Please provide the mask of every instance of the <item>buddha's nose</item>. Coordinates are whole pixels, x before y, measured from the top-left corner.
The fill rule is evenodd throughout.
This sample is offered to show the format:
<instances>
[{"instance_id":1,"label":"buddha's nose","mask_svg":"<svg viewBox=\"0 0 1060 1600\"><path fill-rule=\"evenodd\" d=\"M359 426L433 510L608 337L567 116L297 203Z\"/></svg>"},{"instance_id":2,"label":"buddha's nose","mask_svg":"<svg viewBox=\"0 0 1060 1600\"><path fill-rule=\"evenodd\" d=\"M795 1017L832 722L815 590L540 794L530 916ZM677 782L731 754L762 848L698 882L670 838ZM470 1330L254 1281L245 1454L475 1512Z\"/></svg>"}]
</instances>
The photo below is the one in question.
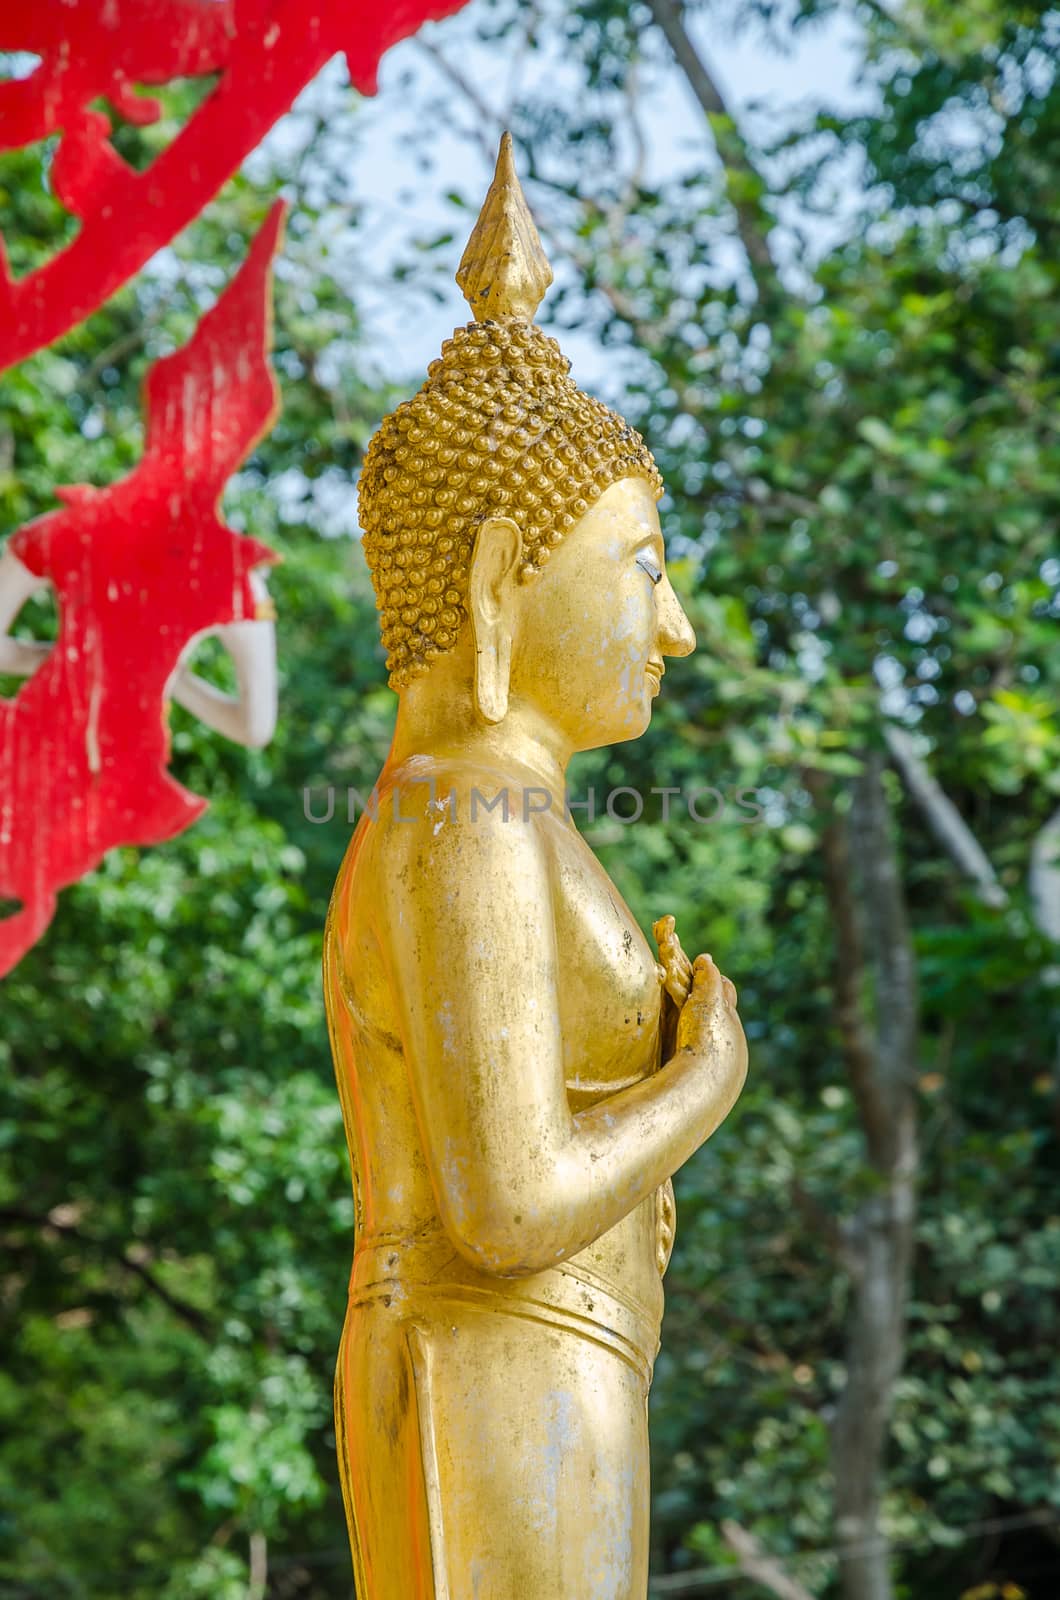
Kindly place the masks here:
<instances>
[{"instance_id":1,"label":"buddha's nose","mask_svg":"<svg viewBox=\"0 0 1060 1600\"><path fill-rule=\"evenodd\" d=\"M656 591L659 647L664 655L679 657L688 656L696 647L695 633L683 608L668 578L664 576Z\"/></svg>"}]
</instances>

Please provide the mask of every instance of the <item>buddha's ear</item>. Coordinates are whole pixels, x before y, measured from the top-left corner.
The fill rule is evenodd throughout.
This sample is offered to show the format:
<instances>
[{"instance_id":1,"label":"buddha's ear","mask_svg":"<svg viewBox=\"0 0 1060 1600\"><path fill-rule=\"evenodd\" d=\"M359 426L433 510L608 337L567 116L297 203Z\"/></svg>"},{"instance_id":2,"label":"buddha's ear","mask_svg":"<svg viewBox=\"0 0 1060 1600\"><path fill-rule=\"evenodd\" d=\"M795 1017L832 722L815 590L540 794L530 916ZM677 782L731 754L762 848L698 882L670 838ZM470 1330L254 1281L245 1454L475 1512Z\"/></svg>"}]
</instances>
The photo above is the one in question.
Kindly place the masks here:
<instances>
[{"instance_id":1,"label":"buddha's ear","mask_svg":"<svg viewBox=\"0 0 1060 1600\"><path fill-rule=\"evenodd\" d=\"M487 723L499 723L504 719L508 707L511 655L522 538L518 525L508 517L491 517L480 526L475 541L469 574L468 603L475 649L474 696L476 709Z\"/></svg>"}]
</instances>

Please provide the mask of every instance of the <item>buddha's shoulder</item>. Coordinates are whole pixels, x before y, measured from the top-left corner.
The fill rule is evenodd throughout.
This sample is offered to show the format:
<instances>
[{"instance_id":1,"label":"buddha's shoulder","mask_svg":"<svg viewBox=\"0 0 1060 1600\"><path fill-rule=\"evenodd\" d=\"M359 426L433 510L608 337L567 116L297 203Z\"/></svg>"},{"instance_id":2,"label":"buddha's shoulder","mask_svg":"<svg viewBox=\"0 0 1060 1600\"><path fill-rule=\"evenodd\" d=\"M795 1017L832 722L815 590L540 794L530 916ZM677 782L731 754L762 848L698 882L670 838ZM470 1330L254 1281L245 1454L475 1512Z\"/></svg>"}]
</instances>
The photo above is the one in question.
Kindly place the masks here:
<instances>
[{"instance_id":1,"label":"buddha's shoulder","mask_svg":"<svg viewBox=\"0 0 1060 1600\"><path fill-rule=\"evenodd\" d=\"M391 864L397 859L442 863L453 853L469 865L477 858L505 857L530 860L548 853L547 836L556 817L556 802L548 790L521 777L458 758L414 757L384 772L373 796L372 814L365 827L363 867ZM562 814L563 798L558 798L558 814Z\"/></svg>"},{"instance_id":2,"label":"buddha's shoulder","mask_svg":"<svg viewBox=\"0 0 1060 1600\"><path fill-rule=\"evenodd\" d=\"M532 823L540 817L562 811L564 795L554 796L548 788L519 774L454 757L415 756L384 773L377 788L377 821L400 827L407 816L433 824L443 817L448 824L468 828L488 821Z\"/></svg>"}]
</instances>

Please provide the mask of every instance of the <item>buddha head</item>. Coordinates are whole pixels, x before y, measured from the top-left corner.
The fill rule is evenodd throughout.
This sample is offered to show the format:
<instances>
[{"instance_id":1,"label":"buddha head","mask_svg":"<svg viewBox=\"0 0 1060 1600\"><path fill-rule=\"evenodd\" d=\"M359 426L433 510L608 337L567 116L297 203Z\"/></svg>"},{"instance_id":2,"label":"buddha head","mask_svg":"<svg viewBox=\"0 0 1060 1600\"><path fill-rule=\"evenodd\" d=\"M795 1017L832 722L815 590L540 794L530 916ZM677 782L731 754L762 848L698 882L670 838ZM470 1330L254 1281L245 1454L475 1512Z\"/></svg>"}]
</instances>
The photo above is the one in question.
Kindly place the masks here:
<instances>
[{"instance_id":1,"label":"buddha head","mask_svg":"<svg viewBox=\"0 0 1060 1600\"><path fill-rule=\"evenodd\" d=\"M392 686L401 692L425 679L466 675L476 713L488 723L502 722L514 700L529 700L565 734L573 750L637 736L646 727L667 657L692 651L695 635L668 581L656 503L663 491L661 476L641 436L610 408L576 388L559 345L531 320L553 277L514 170L510 135L504 134L494 179L456 276L476 318L446 341L419 392L384 420L366 452L359 488L359 510Z\"/></svg>"}]
</instances>

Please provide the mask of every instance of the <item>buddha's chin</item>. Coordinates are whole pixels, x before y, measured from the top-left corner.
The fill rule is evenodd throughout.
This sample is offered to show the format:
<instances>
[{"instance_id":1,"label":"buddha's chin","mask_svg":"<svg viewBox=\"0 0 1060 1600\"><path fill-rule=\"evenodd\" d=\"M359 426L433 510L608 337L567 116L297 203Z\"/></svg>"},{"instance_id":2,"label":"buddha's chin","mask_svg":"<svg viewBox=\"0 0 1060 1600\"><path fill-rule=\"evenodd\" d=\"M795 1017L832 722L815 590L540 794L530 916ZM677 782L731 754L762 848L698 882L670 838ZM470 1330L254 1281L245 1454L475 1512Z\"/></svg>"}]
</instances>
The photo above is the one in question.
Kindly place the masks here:
<instances>
[{"instance_id":1,"label":"buddha's chin","mask_svg":"<svg viewBox=\"0 0 1060 1600\"><path fill-rule=\"evenodd\" d=\"M572 748L582 752L632 741L640 737L647 729L651 720L651 703L645 698L644 706L635 712L631 710L620 725L601 722L590 732L587 728Z\"/></svg>"},{"instance_id":2,"label":"buddha's chin","mask_svg":"<svg viewBox=\"0 0 1060 1600\"><path fill-rule=\"evenodd\" d=\"M631 717L623 736L626 740L639 738L648 728L652 719L653 705L651 696L645 694L637 714Z\"/></svg>"}]
</instances>

